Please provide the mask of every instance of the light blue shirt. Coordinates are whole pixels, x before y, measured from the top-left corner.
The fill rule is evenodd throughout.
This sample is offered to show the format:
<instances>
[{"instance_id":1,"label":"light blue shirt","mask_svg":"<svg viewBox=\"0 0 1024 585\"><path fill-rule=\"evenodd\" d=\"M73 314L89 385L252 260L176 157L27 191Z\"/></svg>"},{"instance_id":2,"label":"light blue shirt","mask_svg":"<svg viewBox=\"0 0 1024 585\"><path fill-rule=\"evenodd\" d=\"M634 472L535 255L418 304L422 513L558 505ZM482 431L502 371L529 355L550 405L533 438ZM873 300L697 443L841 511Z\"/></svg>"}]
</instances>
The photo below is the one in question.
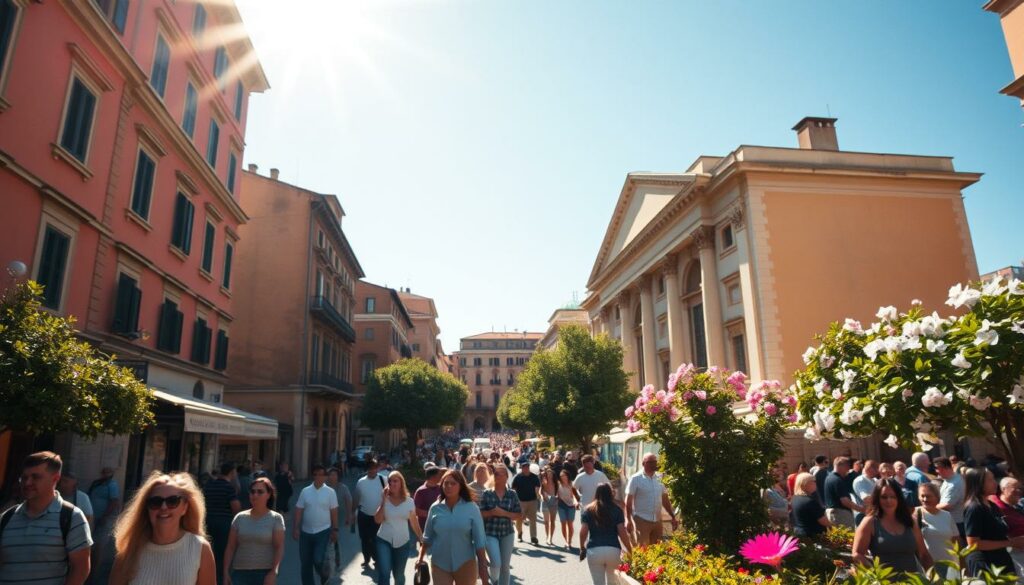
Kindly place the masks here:
<instances>
[{"instance_id":1,"label":"light blue shirt","mask_svg":"<svg viewBox=\"0 0 1024 585\"><path fill-rule=\"evenodd\" d=\"M429 510L424 530L424 539L429 548L432 563L445 571L454 572L469 560L476 558L476 551L485 548L485 535L483 519L479 507L475 504L460 499L451 510L444 501L435 502Z\"/></svg>"},{"instance_id":2,"label":"light blue shirt","mask_svg":"<svg viewBox=\"0 0 1024 585\"><path fill-rule=\"evenodd\" d=\"M931 483L930 479L922 472L917 468L913 466L907 468L905 475L906 478L915 481L919 485L927 483Z\"/></svg>"}]
</instances>

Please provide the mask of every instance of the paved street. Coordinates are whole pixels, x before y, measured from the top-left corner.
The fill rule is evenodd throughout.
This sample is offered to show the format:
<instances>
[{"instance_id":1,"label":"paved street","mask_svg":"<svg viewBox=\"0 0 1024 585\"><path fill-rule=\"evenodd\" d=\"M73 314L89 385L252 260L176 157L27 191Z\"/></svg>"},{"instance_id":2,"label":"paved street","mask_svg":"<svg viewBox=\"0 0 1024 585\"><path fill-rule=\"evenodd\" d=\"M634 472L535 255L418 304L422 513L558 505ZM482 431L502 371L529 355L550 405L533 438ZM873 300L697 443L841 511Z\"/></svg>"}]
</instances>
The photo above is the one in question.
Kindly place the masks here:
<instances>
[{"instance_id":1,"label":"paved street","mask_svg":"<svg viewBox=\"0 0 1024 585\"><path fill-rule=\"evenodd\" d=\"M512 582L527 585L588 585L591 581L585 562L581 563L578 558L578 550L574 548L571 554L562 549L542 545L537 547L527 543L518 543L512 558ZM360 567L361 559L358 535L346 529L341 532L341 558L343 569L339 579L332 579L331 584L374 584L373 576ZM278 581L279 585L300 585L298 543L291 539L291 512L287 518L286 552ZM407 567L407 585L412 585L413 564L411 559ZM350 474L345 483L351 487L357 478ZM542 534L543 525L542 519L537 527ZM577 519L576 536L578 540L579 527ZM556 543L562 538L556 532ZM296 484L296 494L302 488Z\"/></svg>"}]
</instances>

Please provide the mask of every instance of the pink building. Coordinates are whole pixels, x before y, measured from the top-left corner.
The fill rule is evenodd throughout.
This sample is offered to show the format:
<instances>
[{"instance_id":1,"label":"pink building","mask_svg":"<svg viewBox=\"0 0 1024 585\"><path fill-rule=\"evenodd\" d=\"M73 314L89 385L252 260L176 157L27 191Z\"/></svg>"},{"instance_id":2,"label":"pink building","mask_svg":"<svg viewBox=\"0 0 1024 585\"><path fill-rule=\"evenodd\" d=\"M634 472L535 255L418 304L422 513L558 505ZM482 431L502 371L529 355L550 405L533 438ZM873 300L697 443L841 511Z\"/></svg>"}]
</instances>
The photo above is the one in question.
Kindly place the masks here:
<instances>
[{"instance_id":1,"label":"pink building","mask_svg":"<svg viewBox=\"0 0 1024 585\"><path fill-rule=\"evenodd\" d=\"M0 218L0 262L22 261L30 267L28 276L46 285L46 306L58 314L75 316L84 337L131 366L155 390L157 424L141 436L104 438L92 443L65 436L52 439L87 485L103 466L116 467L128 487L153 469L185 469L195 473L209 469L219 457L234 458L249 455L260 439L277 440L276 421L220 405L228 365L226 359L233 318L231 265L240 225L246 221L238 191L249 93L266 91L268 84L232 1L129 2L125 0L35 2L0 0L0 185L5 211ZM228 453L219 453L221 435L250 440Z\"/></svg>"}]
</instances>

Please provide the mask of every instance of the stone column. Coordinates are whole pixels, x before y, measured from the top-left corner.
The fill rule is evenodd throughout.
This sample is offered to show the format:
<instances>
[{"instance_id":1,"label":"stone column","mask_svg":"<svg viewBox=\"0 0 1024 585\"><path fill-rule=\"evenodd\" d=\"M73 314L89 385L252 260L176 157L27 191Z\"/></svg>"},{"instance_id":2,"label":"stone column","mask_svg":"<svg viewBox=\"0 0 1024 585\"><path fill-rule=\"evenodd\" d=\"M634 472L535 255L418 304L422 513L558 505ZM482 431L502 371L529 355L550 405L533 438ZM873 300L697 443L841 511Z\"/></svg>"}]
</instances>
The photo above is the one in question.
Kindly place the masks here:
<instances>
[{"instance_id":1,"label":"stone column","mask_svg":"<svg viewBox=\"0 0 1024 585\"><path fill-rule=\"evenodd\" d=\"M644 383L659 386L658 377L656 340L656 326L651 288L652 280L648 275L644 275L639 282L641 306L642 327L643 359Z\"/></svg>"},{"instance_id":2,"label":"stone column","mask_svg":"<svg viewBox=\"0 0 1024 585\"><path fill-rule=\"evenodd\" d=\"M726 364L721 304L714 243L714 232L712 227L702 225L693 236L694 245L699 251L699 256L701 265L703 310L704 316L709 366L725 367Z\"/></svg>"},{"instance_id":3,"label":"stone column","mask_svg":"<svg viewBox=\"0 0 1024 585\"><path fill-rule=\"evenodd\" d=\"M678 257L674 254L667 257L664 261L661 269L662 275L665 280L665 292L666 298L668 335L670 350L670 368L674 369L685 362L687 353L684 349L684 345L688 339L688 333L684 325L685 314L681 303L678 278Z\"/></svg>"},{"instance_id":4,"label":"stone column","mask_svg":"<svg viewBox=\"0 0 1024 585\"><path fill-rule=\"evenodd\" d=\"M635 326L633 319L633 313L631 309L630 296L629 290L624 290L619 296L617 300L621 320L620 325L621 341L624 349L623 368L627 374L635 373L638 369L635 358L636 354L635 343L633 336L633 330Z\"/></svg>"},{"instance_id":5,"label":"stone column","mask_svg":"<svg viewBox=\"0 0 1024 585\"><path fill-rule=\"evenodd\" d=\"M602 333L610 336L612 332L609 323L611 316L611 309L607 306L605 306L600 309L599 316L599 327L596 333Z\"/></svg>"}]
</instances>

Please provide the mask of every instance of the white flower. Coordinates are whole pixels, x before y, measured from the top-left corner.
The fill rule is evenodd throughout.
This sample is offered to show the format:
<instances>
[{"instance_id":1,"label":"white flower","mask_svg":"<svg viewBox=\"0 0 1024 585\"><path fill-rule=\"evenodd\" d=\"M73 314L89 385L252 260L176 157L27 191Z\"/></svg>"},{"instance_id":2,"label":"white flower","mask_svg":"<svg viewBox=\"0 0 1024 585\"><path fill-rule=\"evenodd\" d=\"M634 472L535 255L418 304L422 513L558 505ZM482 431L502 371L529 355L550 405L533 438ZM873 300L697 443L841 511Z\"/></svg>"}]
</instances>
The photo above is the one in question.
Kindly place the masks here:
<instances>
[{"instance_id":1,"label":"white flower","mask_svg":"<svg viewBox=\"0 0 1024 585\"><path fill-rule=\"evenodd\" d=\"M805 431L805 438L811 441L816 441L822 439L821 431L819 429L816 425L810 425Z\"/></svg>"},{"instance_id":2,"label":"white flower","mask_svg":"<svg viewBox=\"0 0 1024 585\"><path fill-rule=\"evenodd\" d=\"M915 306L919 306L923 305L923 302L919 299L914 299L911 301L911 305Z\"/></svg>"},{"instance_id":3,"label":"white flower","mask_svg":"<svg viewBox=\"0 0 1024 585\"><path fill-rule=\"evenodd\" d=\"M824 378L814 384L814 387L816 394L819 398L824 397L825 394L831 390L831 386Z\"/></svg>"},{"instance_id":4,"label":"white flower","mask_svg":"<svg viewBox=\"0 0 1024 585\"><path fill-rule=\"evenodd\" d=\"M999 337L998 332L991 329L992 324L989 320L985 319L982 324L982 327L976 332L976 336L974 340L974 345L978 346L983 344L994 345L998 344Z\"/></svg>"},{"instance_id":5,"label":"white flower","mask_svg":"<svg viewBox=\"0 0 1024 585\"><path fill-rule=\"evenodd\" d=\"M885 349L885 344L883 340L880 339L876 339L864 345L864 353L870 360L874 361L881 350Z\"/></svg>"},{"instance_id":6,"label":"white flower","mask_svg":"<svg viewBox=\"0 0 1024 585\"><path fill-rule=\"evenodd\" d=\"M964 388L956 387L956 392L957 396L964 400L968 400L970 396L970 392Z\"/></svg>"},{"instance_id":7,"label":"white flower","mask_svg":"<svg viewBox=\"0 0 1024 585\"><path fill-rule=\"evenodd\" d=\"M904 399L912 398L913 394L913 390L909 388L904 388L901 393Z\"/></svg>"},{"instance_id":8,"label":"white flower","mask_svg":"<svg viewBox=\"0 0 1024 585\"><path fill-rule=\"evenodd\" d=\"M929 352L936 353L941 353L947 348L947 344L943 341L939 340L937 341L929 339L926 342L926 348Z\"/></svg>"},{"instance_id":9,"label":"white flower","mask_svg":"<svg viewBox=\"0 0 1024 585\"><path fill-rule=\"evenodd\" d=\"M988 283L985 283L981 291L983 296L997 296L1002 294L1006 289L1002 284L1002 279L998 277L991 279Z\"/></svg>"},{"instance_id":10,"label":"white flower","mask_svg":"<svg viewBox=\"0 0 1024 585\"><path fill-rule=\"evenodd\" d=\"M925 407L936 407L943 406L950 403L952 400L952 394L951 392L944 395L937 387L929 387L925 392L921 399L922 403Z\"/></svg>"},{"instance_id":11,"label":"white flower","mask_svg":"<svg viewBox=\"0 0 1024 585\"><path fill-rule=\"evenodd\" d=\"M992 399L987 397L983 397L975 395L970 395L969 402L971 406L980 411L984 411L988 409L992 403Z\"/></svg>"},{"instance_id":12,"label":"white flower","mask_svg":"<svg viewBox=\"0 0 1024 585\"><path fill-rule=\"evenodd\" d=\"M858 334L864 334L860 321L855 320L850 318L846 318L843 327L844 330Z\"/></svg>"},{"instance_id":13,"label":"white flower","mask_svg":"<svg viewBox=\"0 0 1024 585\"><path fill-rule=\"evenodd\" d=\"M1012 389L1011 394L1008 394L1009 404L1014 405L1019 405L1024 404L1024 387L1020 384L1015 384Z\"/></svg>"},{"instance_id":14,"label":"white flower","mask_svg":"<svg viewBox=\"0 0 1024 585\"><path fill-rule=\"evenodd\" d=\"M965 305L969 308L973 307L982 295L981 291L968 287L964 288L962 285L958 284L949 289L949 297L945 304L958 308Z\"/></svg>"},{"instance_id":15,"label":"white flower","mask_svg":"<svg viewBox=\"0 0 1024 585\"><path fill-rule=\"evenodd\" d=\"M805 365L809 365L813 360L816 349L813 347L808 347L806 351L803 353L802 357Z\"/></svg>"},{"instance_id":16,"label":"white flower","mask_svg":"<svg viewBox=\"0 0 1024 585\"><path fill-rule=\"evenodd\" d=\"M879 332L881 328L881 324L877 322L873 323L869 330L869 331L873 333L877 333Z\"/></svg>"},{"instance_id":17,"label":"white flower","mask_svg":"<svg viewBox=\"0 0 1024 585\"><path fill-rule=\"evenodd\" d=\"M1008 295L1024 295L1024 282L1023 282L1015 278L1008 281L1007 292Z\"/></svg>"},{"instance_id":18,"label":"white flower","mask_svg":"<svg viewBox=\"0 0 1024 585\"><path fill-rule=\"evenodd\" d=\"M1019 334L1024 335L1024 321L1020 321L1018 322L1014 322L1011 326L1011 331Z\"/></svg>"},{"instance_id":19,"label":"white flower","mask_svg":"<svg viewBox=\"0 0 1024 585\"><path fill-rule=\"evenodd\" d=\"M887 445L893 449L899 449L899 443L898 439L894 434L890 434L884 441Z\"/></svg>"},{"instance_id":20,"label":"white flower","mask_svg":"<svg viewBox=\"0 0 1024 585\"><path fill-rule=\"evenodd\" d=\"M897 309L893 306L888 306L884 307L880 307L876 313L876 317L881 320L892 321L898 319L898 313Z\"/></svg>"},{"instance_id":21,"label":"white flower","mask_svg":"<svg viewBox=\"0 0 1024 585\"><path fill-rule=\"evenodd\" d=\"M907 338L902 341L901 346L902 350L907 351L920 349L922 346L919 336L915 335Z\"/></svg>"},{"instance_id":22,"label":"white flower","mask_svg":"<svg viewBox=\"0 0 1024 585\"><path fill-rule=\"evenodd\" d=\"M826 369L831 367L834 363L836 358L833 357L826 354L822 354L819 358L819 364L821 368Z\"/></svg>"},{"instance_id":23,"label":"white flower","mask_svg":"<svg viewBox=\"0 0 1024 585\"><path fill-rule=\"evenodd\" d=\"M919 336L923 334L922 321L909 321L904 323L902 329L902 334L907 337L915 336Z\"/></svg>"},{"instance_id":24,"label":"white flower","mask_svg":"<svg viewBox=\"0 0 1024 585\"><path fill-rule=\"evenodd\" d=\"M818 411L813 415L813 419L818 428L819 428L825 432L831 432L834 428L836 419L834 415L826 411Z\"/></svg>"},{"instance_id":25,"label":"white flower","mask_svg":"<svg viewBox=\"0 0 1024 585\"><path fill-rule=\"evenodd\" d=\"M967 360L961 351L955 356L951 362L952 365L956 367L961 369L965 369L970 368L972 364Z\"/></svg>"},{"instance_id":26,"label":"white flower","mask_svg":"<svg viewBox=\"0 0 1024 585\"><path fill-rule=\"evenodd\" d=\"M887 409L887 405L882 405L879 410L879 416L884 419L886 416Z\"/></svg>"},{"instance_id":27,"label":"white flower","mask_svg":"<svg viewBox=\"0 0 1024 585\"><path fill-rule=\"evenodd\" d=\"M937 312L933 312L931 315L923 317L920 321L922 335L934 338L942 338L945 334L943 327L946 323L938 314Z\"/></svg>"},{"instance_id":28,"label":"white flower","mask_svg":"<svg viewBox=\"0 0 1024 585\"><path fill-rule=\"evenodd\" d=\"M833 399L837 400L841 400L843 397L842 391L838 389L836 389L832 391L832 395Z\"/></svg>"}]
</instances>

